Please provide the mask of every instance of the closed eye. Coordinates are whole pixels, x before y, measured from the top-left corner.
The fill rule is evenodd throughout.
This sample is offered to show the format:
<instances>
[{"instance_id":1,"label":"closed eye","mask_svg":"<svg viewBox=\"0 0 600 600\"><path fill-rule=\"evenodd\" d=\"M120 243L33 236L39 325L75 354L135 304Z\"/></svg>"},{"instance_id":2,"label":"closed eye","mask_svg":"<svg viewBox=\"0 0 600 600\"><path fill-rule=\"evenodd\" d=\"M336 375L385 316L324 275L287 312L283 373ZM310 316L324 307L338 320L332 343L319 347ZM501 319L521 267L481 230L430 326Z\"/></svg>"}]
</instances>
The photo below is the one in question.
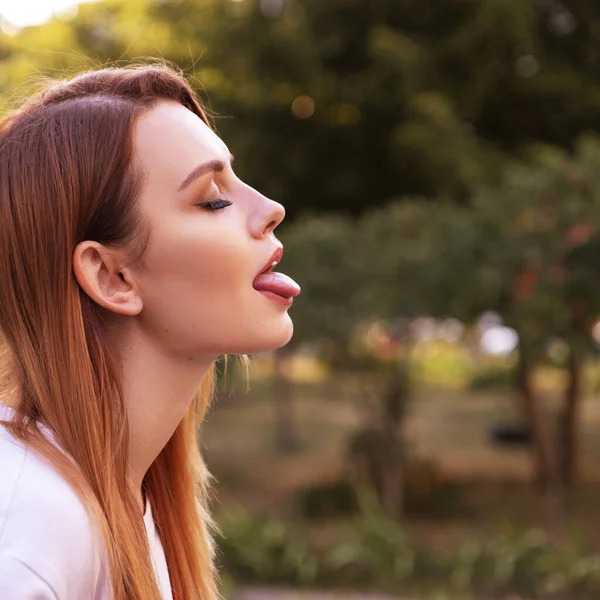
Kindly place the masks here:
<instances>
[{"instance_id":1,"label":"closed eye","mask_svg":"<svg viewBox=\"0 0 600 600\"><path fill-rule=\"evenodd\" d=\"M198 207L206 209L210 211L216 211L227 207L233 204L229 201L223 198L219 198L213 201L207 201L197 204Z\"/></svg>"}]
</instances>

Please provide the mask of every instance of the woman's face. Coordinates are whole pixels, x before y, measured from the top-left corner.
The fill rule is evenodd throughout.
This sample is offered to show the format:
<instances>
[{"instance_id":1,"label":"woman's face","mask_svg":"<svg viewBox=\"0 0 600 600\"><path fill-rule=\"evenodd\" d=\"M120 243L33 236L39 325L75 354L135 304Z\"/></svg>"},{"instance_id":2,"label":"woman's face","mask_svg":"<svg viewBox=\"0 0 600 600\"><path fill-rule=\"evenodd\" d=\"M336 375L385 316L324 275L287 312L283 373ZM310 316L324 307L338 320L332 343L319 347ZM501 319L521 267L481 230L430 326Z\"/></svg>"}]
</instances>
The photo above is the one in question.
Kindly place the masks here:
<instances>
[{"instance_id":1,"label":"woman's face","mask_svg":"<svg viewBox=\"0 0 600 600\"><path fill-rule=\"evenodd\" d=\"M273 231L286 214L281 205L265 197L239 179L232 169L230 152L222 140L195 115L178 103L165 101L160 103L137 121L134 133L134 155L146 178L140 200L142 214L149 230L148 243L140 259L131 267L143 304L138 320L142 333L170 353L190 360L211 357L224 353L237 354L261 352L285 345L291 338L293 326L287 311L291 302L278 295L257 291L255 280L280 246ZM284 296L291 296L294 285L282 277ZM219 201L210 208L200 204Z\"/></svg>"}]
</instances>

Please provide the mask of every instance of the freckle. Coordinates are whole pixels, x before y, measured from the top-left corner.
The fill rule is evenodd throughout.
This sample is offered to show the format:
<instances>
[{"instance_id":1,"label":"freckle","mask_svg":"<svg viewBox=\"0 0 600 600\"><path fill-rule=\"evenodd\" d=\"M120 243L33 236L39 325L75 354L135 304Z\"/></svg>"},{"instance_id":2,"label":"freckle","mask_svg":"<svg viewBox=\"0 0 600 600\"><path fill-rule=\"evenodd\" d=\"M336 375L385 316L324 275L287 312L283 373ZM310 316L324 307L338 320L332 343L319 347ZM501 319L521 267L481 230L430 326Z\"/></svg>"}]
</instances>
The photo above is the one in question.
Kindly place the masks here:
<instances>
[{"instance_id":1,"label":"freckle","mask_svg":"<svg viewBox=\"0 0 600 600\"><path fill-rule=\"evenodd\" d=\"M188 361L194 360L192 359L195 357L191 356L189 358L188 356Z\"/></svg>"},{"instance_id":2,"label":"freckle","mask_svg":"<svg viewBox=\"0 0 600 600\"><path fill-rule=\"evenodd\" d=\"M165 332L168 332L168 328L165 328Z\"/></svg>"}]
</instances>

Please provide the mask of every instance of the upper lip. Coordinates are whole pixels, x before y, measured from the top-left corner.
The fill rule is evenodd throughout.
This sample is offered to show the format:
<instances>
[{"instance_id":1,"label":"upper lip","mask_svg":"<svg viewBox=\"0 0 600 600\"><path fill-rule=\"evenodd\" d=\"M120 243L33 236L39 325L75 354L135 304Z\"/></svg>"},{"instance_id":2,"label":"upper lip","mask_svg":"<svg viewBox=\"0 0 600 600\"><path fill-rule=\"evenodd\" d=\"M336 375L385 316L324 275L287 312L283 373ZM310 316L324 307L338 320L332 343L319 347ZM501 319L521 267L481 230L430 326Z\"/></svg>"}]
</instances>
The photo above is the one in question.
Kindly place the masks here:
<instances>
[{"instance_id":1,"label":"upper lip","mask_svg":"<svg viewBox=\"0 0 600 600\"><path fill-rule=\"evenodd\" d=\"M278 263L281 261L283 254L283 246L278 246L273 253L269 259L258 274L262 274L270 271L275 265L272 263Z\"/></svg>"}]
</instances>

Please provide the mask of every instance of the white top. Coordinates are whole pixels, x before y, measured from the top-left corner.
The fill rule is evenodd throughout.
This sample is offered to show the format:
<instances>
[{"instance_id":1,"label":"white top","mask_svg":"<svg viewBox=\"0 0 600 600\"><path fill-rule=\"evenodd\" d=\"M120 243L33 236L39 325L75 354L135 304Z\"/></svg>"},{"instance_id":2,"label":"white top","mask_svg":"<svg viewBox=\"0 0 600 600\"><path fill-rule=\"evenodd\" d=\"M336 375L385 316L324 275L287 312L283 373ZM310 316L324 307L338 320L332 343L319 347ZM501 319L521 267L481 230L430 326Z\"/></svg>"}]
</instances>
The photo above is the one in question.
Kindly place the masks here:
<instances>
[{"instance_id":1,"label":"white top","mask_svg":"<svg viewBox=\"0 0 600 600\"><path fill-rule=\"evenodd\" d=\"M100 528L90 517L79 497L60 474L48 461L13 437L0 424L0 600L111 600L109 572ZM144 516L144 520L156 577L164 600L173 600L165 556L148 501ZM8 407L0 406L0 420L9 420L13 413Z\"/></svg>"}]
</instances>

